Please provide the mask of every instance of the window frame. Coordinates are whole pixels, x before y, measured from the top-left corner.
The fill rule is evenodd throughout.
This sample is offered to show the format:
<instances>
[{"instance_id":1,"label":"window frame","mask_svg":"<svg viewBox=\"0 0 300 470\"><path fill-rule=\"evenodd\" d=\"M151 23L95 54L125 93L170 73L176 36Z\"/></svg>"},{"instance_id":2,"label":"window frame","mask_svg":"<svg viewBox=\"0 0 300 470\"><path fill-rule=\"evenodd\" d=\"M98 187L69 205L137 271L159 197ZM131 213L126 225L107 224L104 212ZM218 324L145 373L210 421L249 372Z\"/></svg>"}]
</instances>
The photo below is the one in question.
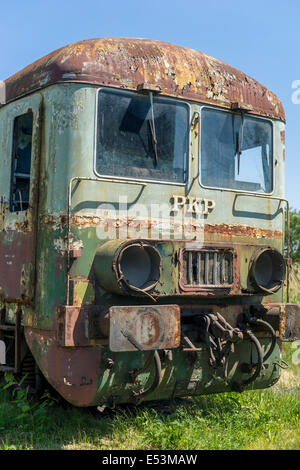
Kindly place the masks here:
<instances>
[{"instance_id":1,"label":"window frame","mask_svg":"<svg viewBox=\"0 0 300 470\"><path fill-rule=\"evenodd\" d=\"M177 103L186 106L188 112L187 121L187 136L188 134L187 143L186 168L186 176L184 182L141 178L127 177L115 175L106 175L97 171L97 148L98 126L98 116L99 94L101 91L106 90L124 95L134 96L141 94L133 90L122 90L117 88L107 87L99 87L96 94L94 133L94 161L93 170L96 176L101 178L110 180L113 179L121 181L134 181L150 183L184 187L189 184L191 168L190 162L191 122L191 105L189 102L175 98L158 95L162 101Z\"/></svg>"},{"instance_id":2,"label":"window frame","mask_svg":"<svg viewBox=\"0 0 300 470\"><path fill-rule=\"evenodd\" d=\"M275 151L274 147L275 139L275 128L273 120L269 118L260 116L253 114L246 113L246 116L254 119L258 119L269 122L271 124L272 152L272 191L268 193L264 192L252 191L240 189L232 188L228 188L216 186L209 186L205 185L202 181L202 123L203 115L202 111L205 109L208 109L226 113L231 115L234 114L239 114L227 109L214 106L202 105L199 111L200 118L199 141L199 161L198 165L199 173L199 183L202 188L206 189L223 191L227 191L237 193L256 194L260 195L271 196L274 194L276 185L275 168Z\"/></svg>"},{"instance_id":3,"label":"window frame","mask_svg":"<svg viewBox=\"0 0 300 470\"><path fill-rule=\"evenodd\" d=\"M11 137L12 135L11 148L11 167L10 178L9 199L9 211L11 214L20 213L24 213L31 208L31 193L32 169L33 146L34 126L35 114L32 109L28 109L20 114L15 115L12 120L12 132ZM15 132L16 120L21 117L26 115L31 113L32 119L32 124L31 147L30 165L29 182L29 186L28 195L29 199L27 208L22 210L12 210L13 202L13 185L14 187L13 180L15 171L14 166L16 149L15 136Z\"/></svg>"}]
</instances>

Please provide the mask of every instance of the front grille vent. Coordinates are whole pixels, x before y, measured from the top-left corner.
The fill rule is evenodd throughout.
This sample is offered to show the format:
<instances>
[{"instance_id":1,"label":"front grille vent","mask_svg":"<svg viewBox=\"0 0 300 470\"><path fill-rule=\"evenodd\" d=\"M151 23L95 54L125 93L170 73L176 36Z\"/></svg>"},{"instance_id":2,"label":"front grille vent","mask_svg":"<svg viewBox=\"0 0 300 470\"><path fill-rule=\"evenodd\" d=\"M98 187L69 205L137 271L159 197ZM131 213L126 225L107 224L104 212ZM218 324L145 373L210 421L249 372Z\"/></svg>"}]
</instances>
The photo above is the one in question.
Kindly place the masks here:
<instances>
[{"instance_id":1,"label":"front grille vent","mask_svg":"<svg viewBox=\"0 0 300 470\"><path fill-rule=\"evenodd\" d=\"M185 250L183 254L183 275L182 279L185 286L194 287L224 287L232 285L233 281L233 254L231 250L209 249L204 249L195 251L189 250Z\"/></svg>"}]
</instances>

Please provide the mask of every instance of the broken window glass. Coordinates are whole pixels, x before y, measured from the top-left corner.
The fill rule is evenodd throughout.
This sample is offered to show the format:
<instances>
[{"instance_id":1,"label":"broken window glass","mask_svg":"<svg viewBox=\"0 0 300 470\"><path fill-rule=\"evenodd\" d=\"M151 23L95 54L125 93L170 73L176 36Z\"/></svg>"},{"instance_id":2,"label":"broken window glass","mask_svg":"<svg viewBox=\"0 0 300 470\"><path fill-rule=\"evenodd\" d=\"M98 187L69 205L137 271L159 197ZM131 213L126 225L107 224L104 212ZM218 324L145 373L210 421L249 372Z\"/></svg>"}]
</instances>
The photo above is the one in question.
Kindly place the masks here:
<instances>
[{"instance_id":1,"label":"broken window glass","mask_svg":"<svg viewBox=\"0 0 300 470\"><path fill-rule=\"evenodd\" d=\"M213 187L262 193L271 193L273 189L273 159L272 136L272 125L270 121L236 113L230 113L204 107L202 111L201 128L201 180L203 185Z\"/></svg>"},{"instance_id":2,"label":"broken window glass","mask_svg":"<svg viewBox=\"0 0 300 470\"><path fill-rule=\"evenodd\" d=\"M175 182L186 182L187 172L188 138L189 127L188 122L189 111L187 105L174 100L168 100L147 94L129 93L124 93L107 90L101 90L99 94L96 169L97 173L104 175Z\"/></svg>"}]
</instances>

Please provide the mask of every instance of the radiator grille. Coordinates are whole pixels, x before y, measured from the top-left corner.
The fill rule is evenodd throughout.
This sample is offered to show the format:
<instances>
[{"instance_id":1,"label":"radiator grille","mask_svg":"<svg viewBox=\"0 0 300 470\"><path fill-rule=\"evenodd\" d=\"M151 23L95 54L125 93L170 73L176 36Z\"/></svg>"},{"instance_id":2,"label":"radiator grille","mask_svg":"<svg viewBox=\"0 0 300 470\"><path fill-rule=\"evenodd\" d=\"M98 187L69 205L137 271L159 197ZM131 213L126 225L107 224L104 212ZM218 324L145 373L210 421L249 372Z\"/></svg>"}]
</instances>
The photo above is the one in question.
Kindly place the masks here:
<instances>
[{"instance_id":1,"label":"radiator grille","mask_svg":"<svg viewBox=\"0 0 300 470\"><path fill-rule=\"evenodd\" d=\"M200 286L198 287L212 286L225 287L231 285L233 281L233 252L227 250L204 249L200 251L184 251L183 256L183 284L187 286Z\"/></svg>"}]
</instances>

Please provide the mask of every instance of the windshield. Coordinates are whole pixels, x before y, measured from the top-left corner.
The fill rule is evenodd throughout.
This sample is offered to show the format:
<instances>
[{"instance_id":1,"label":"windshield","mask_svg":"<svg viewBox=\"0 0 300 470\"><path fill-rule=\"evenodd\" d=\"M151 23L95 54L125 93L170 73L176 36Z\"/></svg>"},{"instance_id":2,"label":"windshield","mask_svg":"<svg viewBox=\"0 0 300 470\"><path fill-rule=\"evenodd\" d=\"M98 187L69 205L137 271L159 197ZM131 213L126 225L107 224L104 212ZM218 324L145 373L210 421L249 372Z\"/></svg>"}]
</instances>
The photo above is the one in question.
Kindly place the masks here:
<instances>
[{"instance_id":1,"label":"windshield","mask_svg":"<svg viewBox=\"0 0 300 470\"><path fill-rule=\"evenodd\" d=\"M186 176L188 145L188 105L170 100L165 100L149 94L142 94L101 90L99 94L98 107L98 120L96 166L97 173L104 175L109 175L133 178L161 180L173 182L185 182Z\"/></svg>"},{"instance_id":2,"label":"windshield","mask_svg":"<svg viewBox=\"0 0 300 470\"><path fill-rule=\"evenodd\" d=\"M202 109L201 139L201 180L203 185L214 187L265 193L271 193L273 189L272 130L272 126L269 121L255 118L251 116L231 113L206 108Z\"/></svg>"}]
</instances>

